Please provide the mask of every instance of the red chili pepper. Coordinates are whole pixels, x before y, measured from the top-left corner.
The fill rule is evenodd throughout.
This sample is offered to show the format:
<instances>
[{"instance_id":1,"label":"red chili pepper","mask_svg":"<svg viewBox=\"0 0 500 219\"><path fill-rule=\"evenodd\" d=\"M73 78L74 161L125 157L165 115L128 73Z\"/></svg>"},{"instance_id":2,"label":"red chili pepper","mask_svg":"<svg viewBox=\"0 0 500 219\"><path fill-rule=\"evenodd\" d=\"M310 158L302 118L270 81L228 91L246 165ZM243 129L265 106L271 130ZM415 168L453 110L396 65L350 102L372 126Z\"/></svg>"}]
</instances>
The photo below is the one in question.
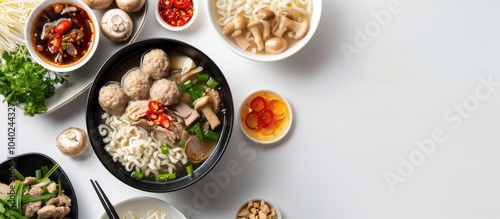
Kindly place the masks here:
<instances>
[{"instance_id":1,"label":"red chili pepper","mask_svg":"<svg viewBox=\"0 0 500 219\"><path fill-rule=\"evenodd\" d=\"M172 7L172 1L174 0L160 0L160 6L161 8L165 8L167 9L171 7Z\"/></svg>"},{"instance_id":2,"label":"red chili pepper","mask_svg":"<svg viewBox=\"0 0 500 219\"><path fill-rule=\"evenodd\" d=\"M154 113L158 114L162 114L164 112L164 108L162 104L159 102L154 100L150 100L152 101L149 101L148 105L148 109Z\"/></svg>"},{"instance_id":3,"label":"red chili pepper","mask_svg":"<svg viewBox=\"0 0 500 219\"><path fill-rule=\"evenodd\" d=\"M263 97L259 96L258 96L253 99L252 100L250 104L250 108L256 112L261 112L265 109L267 108L266 100Z\"/></svg>"},{"instance_id":4,"label":"red chili pepper","mask_svg":"<svg viewBox=\"0 0 500 219\"><path fill-rule=\"evenodd\" d=\"M50 51L51 52L53 53L57 51L60 47L62 42L62 38L61 35L57 34L55 34L51 36L48 41L48 45L47 45Z\"/></svg>"},{"instance_id":5,"label":"red chili pepper","mask_svg":"<svg viewBox=\"0 0 500 219\"><path fill-rule=\"evenodd\" d=\"M251 129L256 129L258 127L259 121L259 115L255 112L251 112L246 116L245 121L246 126Z\"/></svg>"},{"instance_id":6,"label":"red chili pepper","mask_svg":"<svg viewBox=\"0 0 500 219\"><path fill-rule=\"evenodd\" d=\"M168 129L169 128L171 123L170 124L170 120L167 115L163 114L162 116L161 114L159 121L158 120L159 125L166 129Z\"/></svg>"},{"instance_id":7,"label":"red chili pepper","mask_svg":"<svg viewBox=\"0 0 500 219\"><path fill-rule=\"evenodd\" d=\"M272 111L265 109L259 116L259 126L264 128L270 126L272 123L274 119L274 116Z\"/></svg>"},{"instance_id":8,"label":"red chili pepper","mask_svg":"<svg viewBox=\"0 0 500 219\"><path fill-rule=\"evenodd\" d=\"M176 8L180 9L184 9L188 7L190 5L191 1L192 0L173 0L173 3Z\"/></svg>"},{"instance_id":9,"label":"red chili pepper","mask_svg":"<svg viewBox=\"0 0 500 219\"><path fill-rule=\"evenodd\" d=\"M55 32L60 35L62 35L69 31L72 27L72 22L69 20L62 20L57 24L55 28Z\"/></svg>"},{"instance_id":10,"label":"red chili pepper","mask_svg":"<svg viewBox=\"0 0 500 219\"><path fill-rule=\"evenodd\" d=\"M146 113L147 118L151 121L155 123L157 123L159 120L162 114L156 113L150 110L149 109Z\"/></svg>"}]
</instances>

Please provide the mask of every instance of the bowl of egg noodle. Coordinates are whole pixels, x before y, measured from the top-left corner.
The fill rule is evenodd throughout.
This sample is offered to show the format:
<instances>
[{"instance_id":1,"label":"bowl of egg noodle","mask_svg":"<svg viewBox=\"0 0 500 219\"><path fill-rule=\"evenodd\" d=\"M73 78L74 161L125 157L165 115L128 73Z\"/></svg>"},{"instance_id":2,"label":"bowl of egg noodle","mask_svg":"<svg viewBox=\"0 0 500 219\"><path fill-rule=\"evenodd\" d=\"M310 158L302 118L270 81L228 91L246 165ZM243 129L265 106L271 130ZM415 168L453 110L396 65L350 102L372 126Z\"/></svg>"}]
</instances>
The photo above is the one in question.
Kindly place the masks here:
<instances>
[{"instance_id":1,"label":"bowl of egg noodle","mask_svg":"<svg viewBox=\"0 0 500 219\"><path fill-rule=\"evenodd\" d=\"M255 1L227 0L215 0L208 4L207 11L211 24L214 29L217 36L225 46L235 53L247 59L258 61L275 61L284 59L291 56L301 50L310 40L313 36L319 24L322 8L322 0L277 0Z\"/></svg>"}]
</instances>

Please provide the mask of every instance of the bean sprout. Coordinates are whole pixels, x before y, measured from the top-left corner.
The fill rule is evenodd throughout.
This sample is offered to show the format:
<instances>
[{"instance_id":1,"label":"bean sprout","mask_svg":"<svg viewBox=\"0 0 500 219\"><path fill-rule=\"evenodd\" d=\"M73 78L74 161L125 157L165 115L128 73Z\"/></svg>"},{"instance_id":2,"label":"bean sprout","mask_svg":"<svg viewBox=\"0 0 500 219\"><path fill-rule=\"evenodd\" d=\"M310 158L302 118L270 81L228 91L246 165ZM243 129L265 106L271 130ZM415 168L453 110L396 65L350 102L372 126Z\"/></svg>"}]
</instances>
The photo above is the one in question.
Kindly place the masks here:
<instances>
[{"instance_id":1,"label":"bean sprout","mask_svg":"<svg viewBox=\"0 0 500 219\"><path fill-rule=\"evenodd\" d=\"M42 0L0 0L0 53L4 50L10 51L14 49L19 45L25 44L24 37L24 27L27 19L29 15L33 9Z\"/></svg>"}]
</instances>

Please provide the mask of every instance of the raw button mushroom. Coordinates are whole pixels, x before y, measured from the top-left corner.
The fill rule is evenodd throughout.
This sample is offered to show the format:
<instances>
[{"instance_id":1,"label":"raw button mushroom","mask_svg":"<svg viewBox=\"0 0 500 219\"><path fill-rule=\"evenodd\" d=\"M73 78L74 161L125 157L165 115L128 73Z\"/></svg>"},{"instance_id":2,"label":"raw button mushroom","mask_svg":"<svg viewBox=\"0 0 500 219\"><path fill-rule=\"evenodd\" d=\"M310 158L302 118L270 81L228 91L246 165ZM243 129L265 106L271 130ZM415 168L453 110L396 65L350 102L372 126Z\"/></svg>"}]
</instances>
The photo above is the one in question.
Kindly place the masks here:
<instances>
[{"instance_id":1,"label":"raw button mushroom","mask_svg":"<svg viewBox=\"0 0 500 219\"><path fill-rule=\"evenodd\" d=\"M65 155L69 156L74 157L81 155L87 148L89 144L87 133L83 130L79 128L75 127L70 127L59 134L57 138L57 146L60 151Z\"/></svg>"},{"instance_id":2,"label":"raw button mushroom","mask_svg":"<svg viewBox=\"0 0 500 219\"><path fill-rule=\"evenodd\" d=\"M116 0L116 3L119 8L127 12L136 12L140 10L144 5L145 4L145 0Z\"/></svg>"},{"instance_id":3,"label":"raw button mushroom","mask_svg":"<svg viewBox=\"0 0 500 219\"><path fill-rule=\"evenodd\" d=\"M127 40L131 36L133 29L133 22L129 15L124 11L118 8L108 10L106 13L104 13L101 19L101 28L103 35L112 41L117 42L121 42Z\"/></svg>"},{"instance_id":4,"label":"raw button mushroom","mask_svg":"<svg viewBox=\"0 0 500 219\"><path fill-rule=\"evenodd\" d=\"M100 10L108 8L114 1L115 0L81 0L86 4L92 9L96 10Z\"/></svg>"}]
</instances>

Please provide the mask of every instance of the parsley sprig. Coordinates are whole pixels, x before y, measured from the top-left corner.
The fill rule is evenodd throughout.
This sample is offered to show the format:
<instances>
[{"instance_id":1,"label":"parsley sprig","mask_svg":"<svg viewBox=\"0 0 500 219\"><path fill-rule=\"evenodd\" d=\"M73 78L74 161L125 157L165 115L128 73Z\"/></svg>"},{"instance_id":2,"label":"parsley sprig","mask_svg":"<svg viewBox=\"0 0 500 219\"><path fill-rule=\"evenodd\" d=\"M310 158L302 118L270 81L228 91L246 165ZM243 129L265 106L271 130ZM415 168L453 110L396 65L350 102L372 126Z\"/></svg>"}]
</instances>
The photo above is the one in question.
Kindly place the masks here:
<instances>
[{"instance_id":1,"label":"parsley sprig","mask_svg":"<svg viewBox=\"0 0 500 219\"><path fill-rule=\"evenodd\" d=\"M40 113L46 112L47 108L45 104L45 100L54 94L56 85L62 85L67 83L67 75L61 73L50 71L39 64L31 60L29 53L25 45L21 45L17 49L10 51L4 51L2 54L2 59L0 63L0 94L5 97L3 101L13 105L24 104L24 115L29 116L33 116Z\"/></svg>"}]
</instances>

